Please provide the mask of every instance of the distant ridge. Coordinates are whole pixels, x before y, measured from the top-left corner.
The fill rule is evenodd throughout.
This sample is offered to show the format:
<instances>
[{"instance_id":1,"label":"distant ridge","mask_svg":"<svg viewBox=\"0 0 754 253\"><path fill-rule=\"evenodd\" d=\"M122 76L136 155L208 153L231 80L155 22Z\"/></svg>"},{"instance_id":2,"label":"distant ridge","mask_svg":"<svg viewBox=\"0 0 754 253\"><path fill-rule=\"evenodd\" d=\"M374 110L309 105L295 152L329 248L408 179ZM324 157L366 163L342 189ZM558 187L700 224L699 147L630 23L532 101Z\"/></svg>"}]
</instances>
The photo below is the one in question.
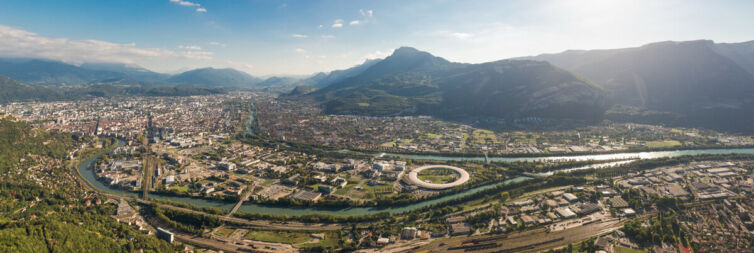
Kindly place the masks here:
<instances>
[{"instance_id":1,"label":"distant ridge","mask_svg":"<svg viewBox=\"0 0 754 253\"><path fill-rule=\"evenodd\" d=\"M589 79L604 88L608 100L614 105L622 105L618 109L610 111L612 119L656 123L664 123L703 126L732 131L754 131L754 122L749 115L754 114L754 42L718 44L708 40L679 42L668 41L648 44L640 47L608 50L568 51L558 54L547 54L531 57L519 58L546 61ZM658 113L673 113L674 117L657 117Z\"/></svg>"},{"instance_id":2,"label":"distant ridge","mask_svg":"<svg viewBox=\"0 0 754 253\"><path fill-rule=\"evenodd\" d=\"M601 89L563 70L544 62L526 61L500 61L481 64L471 64L455 63L411 47L402 47L395 50L392 55L374 64L359 74L335 83L305 95L322 103L327 113L378 115L403 115L422 114L453 118L495 117L509 119L525 117L540 117L591 120L599 119L604 111Z\"/></svg>"},{"instance_id":3,"label":"distant ridge","mask_svg":"<svg viewBox=\"0 0 754 253\"><path fill-rule=\"evenodd\" d=\"M208 68L202 68L200 69L190 70L174 76L168 79L167 81L173 83L196 85L206 87L250 87L263 81L260 78L254 77L246 73L234 69L226 68L222 69Z\"/></svg>"}]
</instances>

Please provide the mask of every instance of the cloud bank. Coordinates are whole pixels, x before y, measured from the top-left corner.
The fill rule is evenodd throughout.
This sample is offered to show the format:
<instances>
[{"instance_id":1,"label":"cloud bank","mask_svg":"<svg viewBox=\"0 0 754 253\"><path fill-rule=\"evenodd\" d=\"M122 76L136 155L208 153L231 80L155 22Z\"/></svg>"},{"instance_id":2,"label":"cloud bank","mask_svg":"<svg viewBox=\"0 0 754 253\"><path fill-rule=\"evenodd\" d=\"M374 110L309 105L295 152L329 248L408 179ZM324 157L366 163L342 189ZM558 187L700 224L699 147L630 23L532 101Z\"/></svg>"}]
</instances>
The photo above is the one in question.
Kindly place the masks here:
<instances>
[{"instance_id":1,"label":"cloud bank","mask_svg":"<svg viewBox=\"0 0 754 253\"><path fill-rule=\"evenodd\" d=\"M0 57L37 58L61 61L74 64L79 64L87 62L109 62L132 63L158 59L163 60L179 60L183 59L204 60L212 59L213 52L202 51L200 46L180 46L178 50L172 50L156 48L139 48L134 43L122 44L96 40L72 40L65 38L56 38L40 36L31 32L6 26L0 24Z\"/></svg>"}]
</instances>

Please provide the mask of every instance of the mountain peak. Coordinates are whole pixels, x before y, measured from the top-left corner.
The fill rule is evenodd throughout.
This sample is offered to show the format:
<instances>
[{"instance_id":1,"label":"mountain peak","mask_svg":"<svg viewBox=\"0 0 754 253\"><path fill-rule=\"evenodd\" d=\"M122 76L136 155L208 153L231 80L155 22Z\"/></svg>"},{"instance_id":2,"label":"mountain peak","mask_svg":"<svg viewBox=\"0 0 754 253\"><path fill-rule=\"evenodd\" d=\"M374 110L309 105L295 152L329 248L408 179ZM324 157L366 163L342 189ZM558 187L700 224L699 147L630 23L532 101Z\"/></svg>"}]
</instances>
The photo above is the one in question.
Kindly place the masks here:
<instances>
[{"instance_id":1,"label":"mountain peak","mask_svg":"<svg viewBox=\"0 0 754 253\"><path fill-rule=\"evenodd\" d=\"M388 58L412 58L417 57L430 58L434 58L435 56L427 52L416 49L417 48L403 46L395 50L394 51Z\"/></svg>"},{"instance_id":2,"label":"mountain peak","mask_svg":"<svg viewBox=\"0 0 754 253\"><path fill-rule=\"evenodd\" d=\"M393 55L408 54L412 54L421 52L423 51L416 50L418 49L411 47L403 46L394 50Z\"/></svg>"}]
</instances>

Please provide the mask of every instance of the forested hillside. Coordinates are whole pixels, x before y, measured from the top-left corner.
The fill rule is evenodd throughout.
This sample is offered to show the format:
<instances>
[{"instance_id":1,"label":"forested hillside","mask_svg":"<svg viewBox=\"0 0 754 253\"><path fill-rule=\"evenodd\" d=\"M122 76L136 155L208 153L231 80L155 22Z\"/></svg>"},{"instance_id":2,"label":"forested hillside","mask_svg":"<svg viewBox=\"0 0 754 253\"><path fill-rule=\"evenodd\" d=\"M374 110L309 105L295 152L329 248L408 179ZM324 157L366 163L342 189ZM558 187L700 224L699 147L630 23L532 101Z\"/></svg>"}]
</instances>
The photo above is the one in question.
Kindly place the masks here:
<instances>
[{"instance_id":1,"label":"forested hillside","mask_svg":"<svg viewBox=\"0 0 754 253\"><path fill-rule=\"evenodd\" d=\"M143 249L147 252L172 252L178 249L174 246L138 231L109 217L115 212L115 205L102 203L104 198L95 193L86 191L75 178L74 173L65 157L80 141L70 134L54 133L39 129L35 129L23 122L17 122L9 118L1 118L0 123L0 172L4 179L0 184L0 252L133 252Z\"/></svg>"}]
</instances>

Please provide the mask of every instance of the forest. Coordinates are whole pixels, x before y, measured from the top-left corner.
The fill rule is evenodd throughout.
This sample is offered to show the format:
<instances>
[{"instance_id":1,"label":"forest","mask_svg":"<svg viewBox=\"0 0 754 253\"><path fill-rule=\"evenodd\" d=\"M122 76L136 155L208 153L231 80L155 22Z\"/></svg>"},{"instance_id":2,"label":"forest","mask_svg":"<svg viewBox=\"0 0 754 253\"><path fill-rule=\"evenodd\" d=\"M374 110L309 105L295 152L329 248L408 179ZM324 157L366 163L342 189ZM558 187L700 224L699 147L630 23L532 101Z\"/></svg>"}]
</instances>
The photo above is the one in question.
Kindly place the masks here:
<instances>
[{"instance_id":1,"label":"forest","mask_svg":"<svg viewBox=\"0 0 754 253\"><path fill-rule=\"evenodd\" d=\"M172 245L117 221L110 217L115 211L115 205L104 201L104 197L92 192L87 192L79 183L65 160L66 156L81 141L81 137L33 128L29 125L7 117L0 119L0 171L4 180L0 184L0 251L7 252L135 252L141 250L145 252L169 252L181 249L181 245Z\"/></svg>"}]
</instances>

